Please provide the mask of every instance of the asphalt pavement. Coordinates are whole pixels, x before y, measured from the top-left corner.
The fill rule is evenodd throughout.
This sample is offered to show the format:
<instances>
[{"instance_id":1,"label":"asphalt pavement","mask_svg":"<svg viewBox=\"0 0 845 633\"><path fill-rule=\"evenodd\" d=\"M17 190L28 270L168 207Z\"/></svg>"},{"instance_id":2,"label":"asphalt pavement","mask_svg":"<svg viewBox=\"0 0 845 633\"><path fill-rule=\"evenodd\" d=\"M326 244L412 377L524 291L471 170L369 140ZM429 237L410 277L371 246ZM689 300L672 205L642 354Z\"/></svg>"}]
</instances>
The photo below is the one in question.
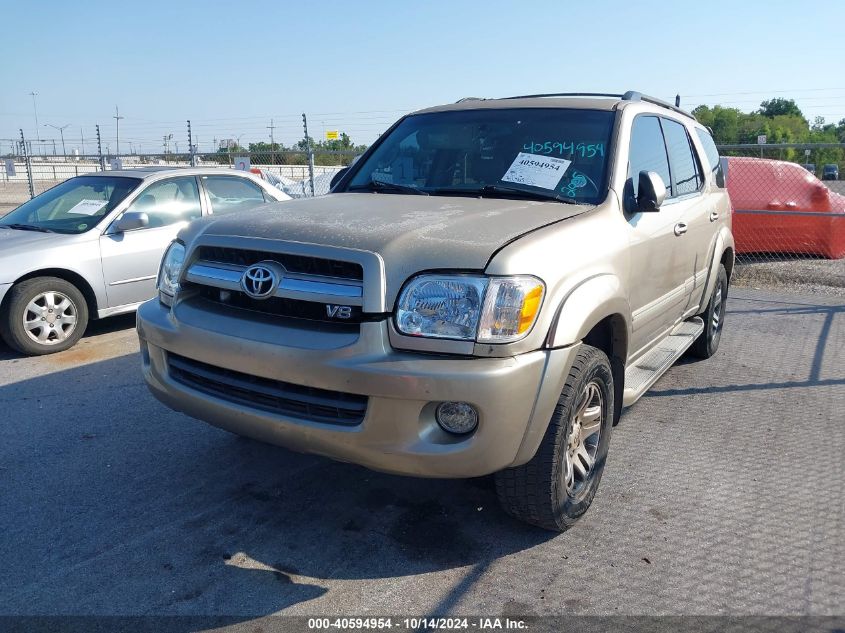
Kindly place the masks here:
<instances>
[{"instance_id":1,"label":"asphalt pavement","mask_svg":"<svg viewBox=\"0 0 845 633\"><path fill-rule=\"evenodd\" d=\"M0 345L0 615L228 615L248 624L271 614L486 614L490 615L623 614L843 615L845 604L845 300L735 290L718 356L703 362L681 361L626 413L613 434L606 471L593 507L575 528L559 536L520 524L499 511L489 478L464 481L408 479L244 440L167 409L149 395L141 380L133 315L98 322L75 349L49 357L21 358Z\"/></svg>"}]
</instances>

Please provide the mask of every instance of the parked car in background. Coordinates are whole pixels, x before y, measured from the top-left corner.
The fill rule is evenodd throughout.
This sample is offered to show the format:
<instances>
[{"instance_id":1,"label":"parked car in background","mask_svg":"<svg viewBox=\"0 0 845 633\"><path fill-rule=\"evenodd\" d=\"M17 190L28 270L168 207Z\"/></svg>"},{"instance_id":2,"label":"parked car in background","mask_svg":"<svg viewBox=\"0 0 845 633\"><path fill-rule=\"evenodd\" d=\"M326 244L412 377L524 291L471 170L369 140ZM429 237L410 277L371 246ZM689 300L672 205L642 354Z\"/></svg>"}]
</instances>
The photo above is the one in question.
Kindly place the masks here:
<instances>
[{"instance_id":1,"label":"parked car in background","mask_svg":"<svg viewBox=\"0 0 845 633\"><path fill-rule=\"evenodd\" d=\"M64 350L75 344L85 331L88 320L133 311L141 302L155 295L155 278L163 252L178 232L192 220L201 216L237 213L261 204L289 199L285 194L248 173L225 169L158 167L93 173L71 178L16 208L0 220L0 336L15 350L28 354L44 354Z\"/></svg>"},{"instance_id":2,"label":"parked car in background","mask_svg":"<svg viewBox=\"0 0 845 633\"><path fill-rule=\"evenodd\" d=\"M825 164L823 167L822 176L822 180L839 180L839 168L837 164Z\"/></svg>"},{"instance_id":3,"label":"parked car in background","mask_svg":"<svg viewBox=\"0 0 845 633\"><path fill-rule=\"evenodd\" d=\"M730 157L728 161L728 185L734 216L733 228L737 253L768 253L817 255L835 259L845 257L845 196L833 192L824 184L797 164L784 161L744 157Z\"/></svg>"},{"instance_id":4,"label":"parked car in background","mask_svg":"<svg viewBox=\"0 0 845 633\"><path fill-rule=\"evenodd\" d=\"M800 166L809 172L814 175L816 174L816 165L812 163L805 163Z\"/></svg>"}]
</instances>

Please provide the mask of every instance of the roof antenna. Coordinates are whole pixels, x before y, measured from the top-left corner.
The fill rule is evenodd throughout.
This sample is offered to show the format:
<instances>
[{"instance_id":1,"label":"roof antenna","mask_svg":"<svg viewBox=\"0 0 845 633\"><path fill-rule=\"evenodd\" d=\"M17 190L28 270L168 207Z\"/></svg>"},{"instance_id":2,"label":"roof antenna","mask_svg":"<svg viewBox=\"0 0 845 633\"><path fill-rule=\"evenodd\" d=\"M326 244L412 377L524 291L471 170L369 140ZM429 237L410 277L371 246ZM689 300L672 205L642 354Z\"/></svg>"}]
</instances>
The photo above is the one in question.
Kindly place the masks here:
<instances>
[{"instance_id":1,"label":"roof antenna","mask_svg":"<svg viewBox=\"0 0 845 633\"><path fill-rule=\"evenodd\" d=\"M680 99L681 99L679 94L676 94L675 101L675 107L680 107Z\"/></svg>"}]
</instances>

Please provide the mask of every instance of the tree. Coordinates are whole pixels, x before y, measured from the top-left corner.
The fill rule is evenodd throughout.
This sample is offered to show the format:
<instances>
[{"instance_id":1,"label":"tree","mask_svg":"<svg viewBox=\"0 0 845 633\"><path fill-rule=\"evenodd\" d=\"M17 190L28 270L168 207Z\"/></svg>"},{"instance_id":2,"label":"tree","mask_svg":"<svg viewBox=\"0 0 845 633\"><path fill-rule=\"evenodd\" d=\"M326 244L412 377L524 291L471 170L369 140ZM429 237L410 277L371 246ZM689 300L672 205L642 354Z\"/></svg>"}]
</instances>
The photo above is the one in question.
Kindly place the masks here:
<instances>
[{"instance_id":1,"label":"tree","mask_svg":"<svg viewBox=\"0 0 845 633\"><path fill-rule=\"evenodd\" d=\"M759 113L766 117L771 118L781 115L794 115L806 120L801 111L793 99L775 98L762 101Z\"/></svg>"}]
</instances>

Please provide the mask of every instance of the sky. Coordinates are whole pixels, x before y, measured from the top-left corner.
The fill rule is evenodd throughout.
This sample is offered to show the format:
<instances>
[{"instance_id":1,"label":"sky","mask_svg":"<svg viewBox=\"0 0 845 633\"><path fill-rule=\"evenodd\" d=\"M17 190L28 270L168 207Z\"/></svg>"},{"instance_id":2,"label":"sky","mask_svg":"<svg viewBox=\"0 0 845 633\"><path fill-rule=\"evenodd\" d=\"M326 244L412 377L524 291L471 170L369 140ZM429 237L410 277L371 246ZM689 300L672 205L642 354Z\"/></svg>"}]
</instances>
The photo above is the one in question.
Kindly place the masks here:
<instances>
[{"instance_id":1,"label":"sky","mask_svg":"<svg viewBox=\"0 0 845 633\"><path fill-rule=\"evenodd\" d=\"M632 89L669 100L680 93L683 107L718 104L752 111L767 97L795 98L808 120L822 115L829 123L845 118L845 34L845 1L811 4L781 1L594 0L590 2L467 0L415 2L351 0L226 2L179 0L146 0L142 3L0 0L0 154L8 152L21 127L28 140L55 139L60 151L60 133L47 125L64 126L65 146L94 152L95 125L99 123L104 145L116 150L115 106L120 110L120 150L162 152L164 135L173 134L170 150L187 148L186 120L190 119L201 152L223 138L269 142L271 118L275 140L289 145L302 138L301 113L307 112L311 137L322 138L326 130L346 131L356 143L369 143L404 112L469 96L490 97L546 92L623 92Z\"/></svg>"}]
</instances>

